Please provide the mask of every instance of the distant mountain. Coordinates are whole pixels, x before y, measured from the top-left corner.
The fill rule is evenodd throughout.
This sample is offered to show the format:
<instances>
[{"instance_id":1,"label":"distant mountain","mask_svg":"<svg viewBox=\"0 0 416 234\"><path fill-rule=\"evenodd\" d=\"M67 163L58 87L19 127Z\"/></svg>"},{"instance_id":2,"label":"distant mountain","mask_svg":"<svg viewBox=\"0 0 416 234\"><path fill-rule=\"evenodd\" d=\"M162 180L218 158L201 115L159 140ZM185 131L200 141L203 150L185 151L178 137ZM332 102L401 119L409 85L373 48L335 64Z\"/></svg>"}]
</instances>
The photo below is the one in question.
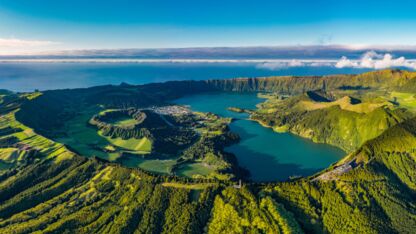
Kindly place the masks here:
<instances>
[{"instance_id":1,"label":"distant mountain","mask_svg":"<svg viewBox=\"0 0 416 234\"><path fill-rule=\"evenodd\" d=\"M321 89L326 91L337 90L350 90L371 89L375 90L379 89L392 91L392 90L408 92L416 92L416 72L414 72L403 70L386 69L354 75L339 75L317 76L279 76L271 77L249 78L241 78L217 80L208 80L207 82L219 89L227 91L240 91L248 92L252 91L263 92L275 92L293 95L298 94L312 90L319 90Z\"/></svg>"}]
</instances>

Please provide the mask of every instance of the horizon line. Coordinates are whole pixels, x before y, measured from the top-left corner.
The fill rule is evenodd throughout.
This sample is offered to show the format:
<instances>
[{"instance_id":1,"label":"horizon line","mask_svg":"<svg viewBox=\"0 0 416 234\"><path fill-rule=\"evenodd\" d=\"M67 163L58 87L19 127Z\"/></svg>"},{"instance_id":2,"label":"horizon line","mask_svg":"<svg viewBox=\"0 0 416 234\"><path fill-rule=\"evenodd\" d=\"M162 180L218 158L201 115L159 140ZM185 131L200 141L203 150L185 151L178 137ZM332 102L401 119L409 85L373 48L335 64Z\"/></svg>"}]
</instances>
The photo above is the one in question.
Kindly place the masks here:
<instances>
[{"instance_id":1,"label":"horizon line","mask_svg":"<svg viewBox=\"0 0 416 234\"><path fill-rule=\"evenodd\" d=\"M171 47L128 47L124 48L120 47L108 48L83 48L46 50L42 50L29 52L12 52L0 53L0 57L15 56L60 56L65 55L70 56L74 53L90 52L119 51L121 52L126 51L156 51L179 50L193 50L191 49L200 50L204 49L206 50L213 49L217 50L226 49L256 49L299 50L318 49L316 50L334 49L352 51L372 50L393 51L412 51L416 52L416 44L412 45L386 44L294 44L292 45L289 44L285 45L267 45L245 46L193 46L185 47L187 46Z\"/></svg>"}]
</instances>

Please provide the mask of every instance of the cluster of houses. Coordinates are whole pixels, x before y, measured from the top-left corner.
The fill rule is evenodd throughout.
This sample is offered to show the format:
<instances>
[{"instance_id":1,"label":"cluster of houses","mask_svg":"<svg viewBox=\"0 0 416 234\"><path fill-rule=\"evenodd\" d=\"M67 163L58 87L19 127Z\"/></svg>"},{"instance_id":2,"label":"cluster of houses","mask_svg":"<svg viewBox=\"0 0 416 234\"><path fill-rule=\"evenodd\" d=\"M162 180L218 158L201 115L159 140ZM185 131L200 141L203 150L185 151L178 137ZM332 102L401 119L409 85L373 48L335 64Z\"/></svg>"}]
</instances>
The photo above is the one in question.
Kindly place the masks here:
<instances>
[{"instance_id":1,"label":"cluster of houses","mask_svg":"<svg viewBox=\"0 0 416 234\"><path fill-rule=\"evenodd\" d=\"M184 115L191 114L191 112L188 106L170 105L168 106L164 106L158 107L156 106L148 108L150 110L158 114L165 115Z\"/></svg>"}]
</instances>

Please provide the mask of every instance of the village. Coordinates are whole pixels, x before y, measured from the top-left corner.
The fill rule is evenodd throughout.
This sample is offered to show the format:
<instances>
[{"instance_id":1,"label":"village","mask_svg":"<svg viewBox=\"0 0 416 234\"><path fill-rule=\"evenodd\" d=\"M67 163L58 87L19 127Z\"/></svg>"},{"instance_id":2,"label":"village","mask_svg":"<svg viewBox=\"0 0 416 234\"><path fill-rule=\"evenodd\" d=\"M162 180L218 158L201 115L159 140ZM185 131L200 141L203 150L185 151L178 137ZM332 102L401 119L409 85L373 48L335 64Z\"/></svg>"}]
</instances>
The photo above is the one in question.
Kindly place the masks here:
<instances>
[{"instance_id":1,"label":"village","mask_svg":"<svg viewBox=\"0 0 416 234\"><path fill-rule=\"evenodd\" d=\"M192 113L188 106L172 105L168 105L170 106L153 106L147 109L148 110L150 110L158 114L163 115L187 115ZM147 110L145 109L143 109L143 110Z\"/></svg>"}]
</instances>

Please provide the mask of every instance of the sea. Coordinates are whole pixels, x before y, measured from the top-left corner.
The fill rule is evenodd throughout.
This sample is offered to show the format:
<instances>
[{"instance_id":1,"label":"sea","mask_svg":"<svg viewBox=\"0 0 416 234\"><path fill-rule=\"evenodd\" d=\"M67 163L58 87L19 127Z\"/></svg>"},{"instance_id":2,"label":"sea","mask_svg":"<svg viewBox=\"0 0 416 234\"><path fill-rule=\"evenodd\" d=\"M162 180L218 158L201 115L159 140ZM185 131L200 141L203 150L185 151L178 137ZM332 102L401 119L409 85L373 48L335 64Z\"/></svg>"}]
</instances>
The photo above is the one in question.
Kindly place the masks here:
<instances>
[{"instance_id":1,"label":"sea","mask_svg":"<svg viewBox=\"0 0 416 234\"><path fill-rule=\"evenodd\" d=\"M175 80L192 80L223 79L239 77L254 77L291 75L300 76L339 74L348 74L361 73L369 69L347 68L338 69L332 66L300 67L293 67L272 69L268 69L258 63L242 62L147 62L139 63L93 62L0 62L0 89L6 89L19 92L28 92L36 90L66 89L69 88L82 88L101 85L111 84L116 85L123 82L131 84L142 84L158 82L163 82Z\"/></svg>"}]
</instances>

